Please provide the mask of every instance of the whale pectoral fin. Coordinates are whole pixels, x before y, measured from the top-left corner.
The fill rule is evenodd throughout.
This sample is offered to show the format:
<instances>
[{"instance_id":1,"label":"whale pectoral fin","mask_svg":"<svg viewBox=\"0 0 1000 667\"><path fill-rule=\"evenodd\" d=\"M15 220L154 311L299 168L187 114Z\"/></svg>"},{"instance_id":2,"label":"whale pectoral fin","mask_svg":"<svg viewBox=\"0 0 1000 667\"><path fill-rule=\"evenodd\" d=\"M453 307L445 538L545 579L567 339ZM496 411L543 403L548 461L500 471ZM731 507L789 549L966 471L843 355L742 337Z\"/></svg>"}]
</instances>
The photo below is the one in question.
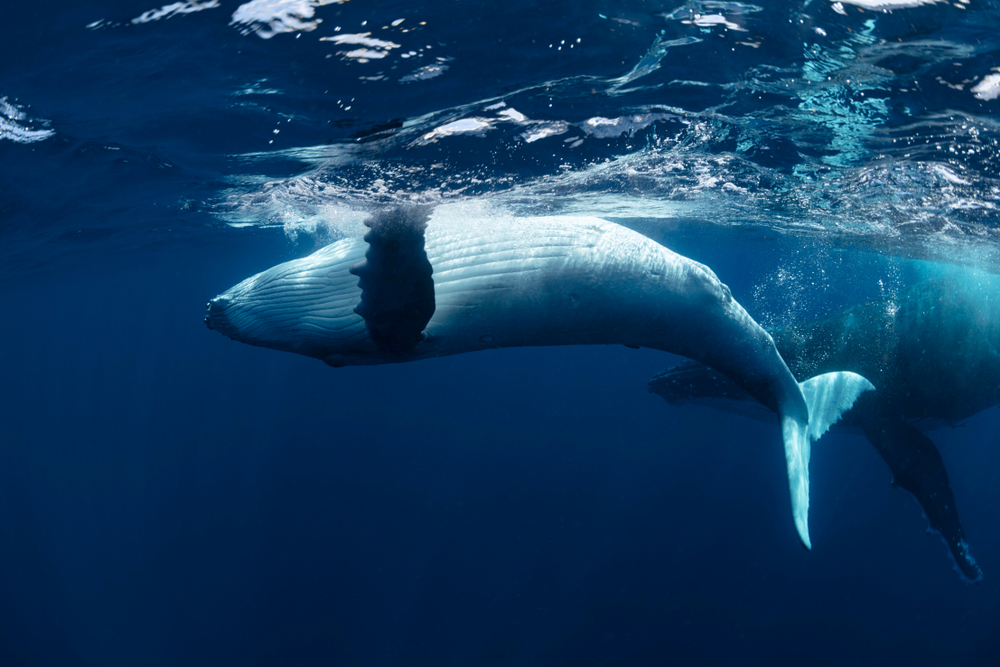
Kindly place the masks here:
<instances>
[{"instance_id":1,"label":"whale pectoral fin","mask_svg":"<svg viewBox=\"0 0 1000 667\"><path fill-rule=\"evenodd\" d=\"M874 407L862 415L861 424L866 436L888 465L893 475L893 485L903 488L914 496L921 505L932 529L940 534L946 543L960 575L966 583L976 583L982 579L982 572L972 556L966 540L944 464L937 447L927 436L898 417L888 415Z\"/></svg>"},{"instance_id":2,"label":"whale pectoral fin","mask_svg":"<svg viewBox=\"0 0 1000 667\"><path fill-rule=\"evenodd\" d=\"M392 352L401 352L413 347L423 340L423 332L435 310L435 299L432 267L425 251L425 231L430 208L425 205L380 212L364 223L370 228L363 239L369 244L364 261L352 267L349 271L360 278L358 284L362 291L361 300L354 311L365 320L366 327L372 339L381 349Z\"/></svg>"},{"instance_id":3,"label":"whale pectoral fin","mask_svg":"<svg viewBox=\"0 0 1000 667\"><path fill-rule=\"evenodd\" d=\"M807 424L786 415L782 417L782 431L793 517L798 534L805 549L812 549L808 529L809 485L809 462L811 451L811 443L819 439L854 403L863 392L874 390L874 386L862 376L849 372L834 372L820 375L799 384L808 409L809 419Z\"/></svg>"}]
</instances>

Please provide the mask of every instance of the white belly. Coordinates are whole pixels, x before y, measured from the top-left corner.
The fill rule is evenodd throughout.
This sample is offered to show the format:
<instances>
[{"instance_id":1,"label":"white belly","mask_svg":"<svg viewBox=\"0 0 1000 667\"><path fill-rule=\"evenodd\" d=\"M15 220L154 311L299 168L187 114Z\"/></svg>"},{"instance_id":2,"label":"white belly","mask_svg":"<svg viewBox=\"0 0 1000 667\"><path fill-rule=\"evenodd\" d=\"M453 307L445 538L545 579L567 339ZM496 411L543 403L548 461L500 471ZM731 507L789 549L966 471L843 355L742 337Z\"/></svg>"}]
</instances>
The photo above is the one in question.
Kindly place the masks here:
<instances>
[{"instance_id":1,"label":"white belly","mask_svg":"<svg viewBox=\"0 0 1000 667\"><path fill-rule=\"evenodd\" d=\"M360 239L348 239L328 246L308 257L282 264L248 279L215 300L209 325L243 342L319 357L332 365L380 364L501 347L585 344L622 344L656 348L690 356L711 340L736 335L739 329L759 329L707 267L677 254L638 233L599 218L563 216L472 220L434 213L427 224L423 246L432 268L434 311L424 330L425 340L403 352L384 352L371 338L363 318L355 312L363 293L350 269L363 260L369 245Z\"/></svg>"}]
</instances>

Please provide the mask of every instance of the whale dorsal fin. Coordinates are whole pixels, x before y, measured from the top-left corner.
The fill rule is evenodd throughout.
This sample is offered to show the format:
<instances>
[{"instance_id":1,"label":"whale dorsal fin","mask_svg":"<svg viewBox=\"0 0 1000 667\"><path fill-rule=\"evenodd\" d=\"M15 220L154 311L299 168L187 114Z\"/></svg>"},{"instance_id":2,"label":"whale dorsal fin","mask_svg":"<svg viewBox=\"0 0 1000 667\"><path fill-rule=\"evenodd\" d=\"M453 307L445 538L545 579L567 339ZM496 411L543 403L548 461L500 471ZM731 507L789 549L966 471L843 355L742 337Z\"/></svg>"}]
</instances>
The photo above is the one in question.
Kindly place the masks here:
<instances>
[{"instance_id":1,"label":"whale dorsal fin","mask_svg":"<svg viewBox=\"0 0 1000 667\"><path fill-rule=\"evenodd\" d=\"M431 206L411 206L391 209L377 213L364 223L370 229L363 238L369 245L364 261L350 268L351 273L358 276L362 292L360 304L353 310L364 319L370 336L379 347L389 352L402 352L413 347L423 340L423 332L435 310L434 284L432 277L432 268L425 251L425 231Z\"/></svg>"}]
</instances>

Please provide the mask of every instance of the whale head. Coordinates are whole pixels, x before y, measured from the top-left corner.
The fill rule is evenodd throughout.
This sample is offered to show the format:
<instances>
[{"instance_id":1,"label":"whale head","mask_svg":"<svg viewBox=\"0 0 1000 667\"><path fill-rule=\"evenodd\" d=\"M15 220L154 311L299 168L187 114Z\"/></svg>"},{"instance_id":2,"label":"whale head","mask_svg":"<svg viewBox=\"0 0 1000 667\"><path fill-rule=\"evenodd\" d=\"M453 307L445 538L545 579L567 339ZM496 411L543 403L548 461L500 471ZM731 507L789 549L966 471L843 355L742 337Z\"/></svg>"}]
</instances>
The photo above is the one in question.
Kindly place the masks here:
<instances>
[{"instance_id":1,"label":"whale head","mask_svg":"<svg viewBox=\"0 0 1000 667\"><path fill-rule=\"evenodd\" d=\"M354 240L346 240L332 245L304 258L283 263L248 278L208 302L205 322L207 326L237 341L257 346L300 354L333 362L351 354L353 349L362 354L370 345L363 318L354 312L361 295L357 277L349 272L350 267L364 258L364 244Z\"/></svg>"}]
</instances>

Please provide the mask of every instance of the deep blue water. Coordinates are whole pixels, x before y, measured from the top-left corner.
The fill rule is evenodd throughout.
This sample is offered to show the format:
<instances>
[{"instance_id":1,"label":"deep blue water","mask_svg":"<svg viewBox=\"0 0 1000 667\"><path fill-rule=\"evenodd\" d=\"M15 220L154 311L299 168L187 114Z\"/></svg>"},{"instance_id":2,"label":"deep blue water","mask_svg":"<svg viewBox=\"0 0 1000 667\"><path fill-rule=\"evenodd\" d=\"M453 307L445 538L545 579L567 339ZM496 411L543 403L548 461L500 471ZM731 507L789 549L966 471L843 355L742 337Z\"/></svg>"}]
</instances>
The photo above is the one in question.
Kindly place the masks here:
<instances>
[{"instance_id":1,"label":"deep blue water","mask_svg":"<svg viewBox=\"0 0 1000 667\"><path fill-rule=\"evenodd\" d=\"M712 267L755 318L770 327L849 306L947 270L1000 272L1000 4L975 0L874 9L819 0L752 5L730 2L431 3L207 0L160 6L138 2L6 2L0 32L0 627L1 665L301 665L1000 664L1000 415L995 407L932 434L947 466L970 544L986 577L964 586L912 498L891 486L888 468L861 435L831 432L812 450L812 553L800 548L791 522L780 442L774 426L699 407L672 407L646 391L646 380L680 358L649 350L603 347L509 349L397 365L332 369L312 359L238 344L204 328L204 302L249 275L359 231L366 210L417 198L501 223L505 214L592 214L616 220Z\"/></svg>"}]
</instances>

